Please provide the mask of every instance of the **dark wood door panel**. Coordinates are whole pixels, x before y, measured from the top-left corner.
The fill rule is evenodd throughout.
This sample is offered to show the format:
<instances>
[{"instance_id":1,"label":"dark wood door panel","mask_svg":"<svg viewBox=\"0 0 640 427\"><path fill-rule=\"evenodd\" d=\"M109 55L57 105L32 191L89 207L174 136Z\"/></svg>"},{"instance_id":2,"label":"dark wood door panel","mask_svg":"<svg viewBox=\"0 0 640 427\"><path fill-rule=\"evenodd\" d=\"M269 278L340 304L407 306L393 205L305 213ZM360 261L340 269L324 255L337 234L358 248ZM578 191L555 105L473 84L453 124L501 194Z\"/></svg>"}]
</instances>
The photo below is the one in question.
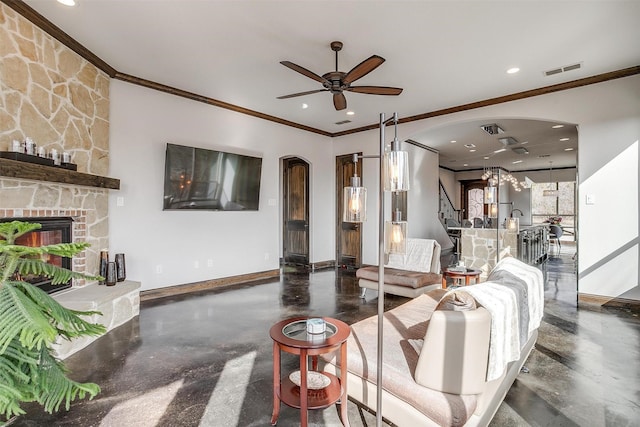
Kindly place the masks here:
<instances>
[{"instance_id":1,"label":"dark wood door panel","mask_svg":"<svg viewBox=\"0 0 640 427\"><path fill-rule=\"evenodd\" d=\"M283 166L283 208L283 257L285 263L308 265L309 261L309 178L309 166L304 160L297 158L284 159Z\"/></svg>"},{"instance_id":2,"label":"dark wood door panel","mask_svg":"<svg viewBox=\"0 0 640 427\"><path fill-rule=\"evenodd\" d=\"M355 223L344 222L342 217L343 203L343 188L350 185L351 178L357 169L358 177L362 174L361 162L353 163L353 155L344 155L336 157L336 186L337 208L336 217L337 221L336 234L336 261L339 266L350 268L357 268L361 266L361 247L362 243L361 236L361 224Z\"/></svg>"}]
</instances>

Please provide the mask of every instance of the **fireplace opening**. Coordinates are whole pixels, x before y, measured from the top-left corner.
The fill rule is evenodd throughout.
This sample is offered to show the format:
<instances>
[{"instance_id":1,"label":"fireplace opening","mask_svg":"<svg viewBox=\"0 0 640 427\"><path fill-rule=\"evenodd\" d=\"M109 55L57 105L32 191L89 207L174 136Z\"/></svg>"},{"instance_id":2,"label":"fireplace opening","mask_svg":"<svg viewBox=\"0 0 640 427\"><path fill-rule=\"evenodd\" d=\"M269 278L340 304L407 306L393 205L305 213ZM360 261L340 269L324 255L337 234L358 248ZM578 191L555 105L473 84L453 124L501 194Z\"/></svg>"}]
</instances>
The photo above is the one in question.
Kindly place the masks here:
<instances>
[{"instance_id":1,"label":"fireplace opening","mask_svg":"<svg viewBox=\"0 0 640 427\"><path fill-rule=\"evenodd\" d=\"M69 217L30 217L28 218L2 218L0 221L7 222L18 220L33 223L39 223L43 226L39 229L26 234L18 238L15 243L26 246L33 247L62 243L72 243L72 226L73 218ZM65 284L53 285L50 279L44 276L32 275L22 276L22 280L40 288L47 293L51 294L71 287L71 280ZM62 268L71 269L71 259L54 255L49 255L45 254L43 259L48 263Z\"/></svg>"}]
</instances>

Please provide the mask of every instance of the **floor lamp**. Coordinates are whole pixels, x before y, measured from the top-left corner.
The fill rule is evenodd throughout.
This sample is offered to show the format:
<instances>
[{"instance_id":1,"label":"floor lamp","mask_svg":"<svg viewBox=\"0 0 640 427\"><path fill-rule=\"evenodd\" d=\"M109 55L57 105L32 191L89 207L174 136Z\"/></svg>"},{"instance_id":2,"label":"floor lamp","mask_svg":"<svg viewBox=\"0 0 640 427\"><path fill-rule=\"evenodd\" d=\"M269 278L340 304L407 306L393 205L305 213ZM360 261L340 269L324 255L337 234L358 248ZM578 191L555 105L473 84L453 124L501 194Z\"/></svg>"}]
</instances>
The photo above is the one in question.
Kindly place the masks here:
<instances>
[{"instance_id":1,"label":"floor lamp","mask_svg":"<svg viewBox=\"0 0 640 427\"><path fill-rule=\"evenodd\" d=\"M384 198L385 192L397 192L409 190L408 153L400 150L400 143L397 137L398 116L396 112L390 119L385 119L385 114L381 112L379 126L380 138L379 155L360 156L354 154L353 159L355 164L359 158L379 158L379 194L378 198L379 216L378 245L378 300L377 377L376 426L380 427L382 423L382 374L383 340L384 298L384 269L386 254L391 253L401 254L406 253L406 237L407 223L401 220L401 215L396 211L391 221L385 222ZM355 175L351 179L351 185L344 188L343 222L364 222L366 218L366 188L361 186L360 177ZM385 145L385 127L390 123L394 124L395 137L387 151Z\"/></svg>"}]
</instances>

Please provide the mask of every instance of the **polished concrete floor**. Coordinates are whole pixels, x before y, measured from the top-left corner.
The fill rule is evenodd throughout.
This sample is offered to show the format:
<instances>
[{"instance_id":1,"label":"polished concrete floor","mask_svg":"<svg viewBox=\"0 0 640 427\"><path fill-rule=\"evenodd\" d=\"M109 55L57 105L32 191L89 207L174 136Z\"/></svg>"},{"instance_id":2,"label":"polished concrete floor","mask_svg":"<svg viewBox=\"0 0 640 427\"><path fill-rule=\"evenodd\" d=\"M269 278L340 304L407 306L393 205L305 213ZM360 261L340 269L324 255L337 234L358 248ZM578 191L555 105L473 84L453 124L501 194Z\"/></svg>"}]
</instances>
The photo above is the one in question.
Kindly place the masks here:
<instances>
[{"instance_id":1,"label":"polished concrete floor","mask_svg":"<svg viewBox=\"0 0 640 427\"><path fill-rule=\"evenodd\" d=\"M76 380L97 382L103 389L95 400L74 402L70 410L48 415L35 405L24 406L29 412L12 423L16 426L269 426L272 407L272 343L269 337L269 327L280 320L299 315L335 317L349 323L376 314L377 298L374 291L362 301L352 272L328 270L310 273L285 269L280 280L241 286L144 303L139 318L117 328L66 361ZM546 307L537 344L525 366L530 372L520 374L494 418L491 426L640 426L640 320L638 310L576 305L575 263L569 252L551 258L543 268L546 278ZM335 407L309 412L310 426L341 426ZM349 400L348 409L351 426L375 426L375 416ZM299 425L299 411L283 405L278 426ZM283 359L283 371L293 370L297 362L294 356L286 355ZM389 308L407 301L401 297L387 296L385 305Z\"/></svg>"}]
</instances>

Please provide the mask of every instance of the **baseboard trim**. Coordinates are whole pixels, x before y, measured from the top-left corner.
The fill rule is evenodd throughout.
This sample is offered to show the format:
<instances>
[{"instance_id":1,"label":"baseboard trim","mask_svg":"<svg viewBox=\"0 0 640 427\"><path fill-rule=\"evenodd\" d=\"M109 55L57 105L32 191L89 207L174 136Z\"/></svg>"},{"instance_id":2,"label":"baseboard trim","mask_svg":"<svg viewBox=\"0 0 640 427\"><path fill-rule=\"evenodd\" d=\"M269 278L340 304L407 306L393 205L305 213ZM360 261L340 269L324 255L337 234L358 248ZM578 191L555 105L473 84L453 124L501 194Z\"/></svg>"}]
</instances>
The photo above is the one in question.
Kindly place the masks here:
<instances>
[{"instance_id":1,"label":"baseboard trim","mask_svg":"<svg viewBox=\"0 0 640 427\"><path fill-rule=\"evenodd\" d=\"M336 267L336 265L335 260L329 260L320 262L312 263L311 265L312 271L323 269L332 269Z\"/></svg>"},{"instance_id":2,"label":"baseboard trim","mask_svg":"<svg viewBox=\"0 0 640 427\"><path fill-rule=\"evenodd\" d=\"M148 290L144 290L140 292L140 300L144 301L201 291L209 290L222 287L246 283L260 280L276 278L280 276L280 269L266 271L226 277L191 283L172 286Z\"/></svg>"},{"instance_id":3,"label":"baseboard trim","mask_svg":"<svg viewBox=\"0 0 640 427\"><path fill-rule=\"evenodd\" d=\"M636 300L623 298L615 298L596 295L591 294L579 293L578 296L578 304L588 304L611 307L627 308L640 309L640 300Z\"/></svg>"}]
</instances>

